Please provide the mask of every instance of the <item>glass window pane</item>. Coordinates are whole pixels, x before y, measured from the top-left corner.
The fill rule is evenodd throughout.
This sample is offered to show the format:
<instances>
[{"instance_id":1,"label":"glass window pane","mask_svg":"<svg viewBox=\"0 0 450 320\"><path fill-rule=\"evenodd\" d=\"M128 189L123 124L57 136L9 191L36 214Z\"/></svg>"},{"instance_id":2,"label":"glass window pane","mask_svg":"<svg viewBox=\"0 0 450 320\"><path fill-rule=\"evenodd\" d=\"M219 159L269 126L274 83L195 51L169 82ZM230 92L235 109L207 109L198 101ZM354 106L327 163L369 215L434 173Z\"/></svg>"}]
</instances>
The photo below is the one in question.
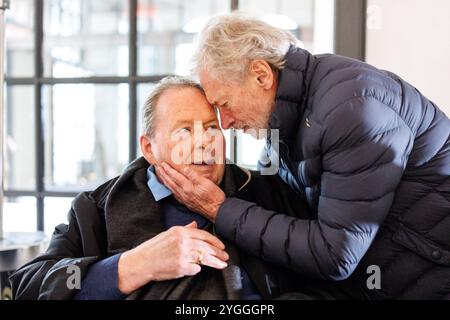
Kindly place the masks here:
<instances>
[{"instance_id":1,"label":"glass window pane","mask_svg":"<svg viewBox=\"0 0 450 320\"><path fill-rule=\"evenodd\" d=\"M128 33L129 29L128 14L128 1L119 0L97 1L67 0L45 0L44 5L44 72L45 76L64 77L73 77L107 75L118 75L123 76L128 74Z\"/></svg>"},{"instance_id":2,"label":"glass window pane","mask_svg":"<svg viewBox=\"0 0 450 320\"><path fill-rule=\"evenodd\" d=\"M67 216L71 208L71 205L73 198L57 197L46 197L44 200L44 230L47 235L51 235L53 233L56 226L62 223L67 224L68 222Z\"/></svg>"},{"instance_id":3,"label":"glass window pane","mask_svg":"<svg viewBox=\"0 0 450 320\"><path fill-rule=\"evenodd\" d=\"M262 150L265 144L265 139L258 140L254 138L249 134L245 134L241 131L237 130L236 132L237 140L237 164L248 168L256 171L258 161Z\"/></svg>"},{"instance_id":4,"label":"glass window pane","mask_svg":"<svg viewBox=\"0 0 450 320\"><path fill-rule=\"evenodd\" d=\"M334 0L299 0L295 1L289 0L239 0L239 10L246 13L259 18L275 26L291 31L300 41L298 45L314 53L334 52Z\"/></svg>"},{"instance_id":5,"label":"glass window pane","mask_svg":"<svg viewBox=\"0 0 450 320\"><path fill-rule=\"evenodd\" d=\"M37 229L37 214L36 199L33 197L6 197L4 203L3 211L4 215L3 220L4 232L35 232Z\"/></svg>"},{"instance_id":6,"label":"glass window pane","mask_svg":"<svg viewBox=\"0 0 450 320\"><path fill-rule=\"evenodd\" d=\"M45 86L43 97L44 102L45 168L45 175L44 182L47 190L61 190L74 191L92 189L108 179L120 174L128 162L129 148L129 128L128 85L124 84L115 85L91 84L60 84L52 86Z\"/></svg>"},{"instance_id":7,"label":"glass window pane","mask_svg":"<svg viewBox=\"0 0 450 320\"><path fill-rule=\"evenodd\" d=\"M33 86L7 86L6 103L6 114L5 118L6 134L5 187L6 189L23 190L31 190L35 189L35 143L34 118L35 114L34 109L34 90Z\"/></svg>"},{"instance_id":8,"label":"glass window pane","mask_svg":"<svg viewBox=\"0 0 450 320\"><path fill-rule=\"evenodd\" d=\"M193 38L200 30L207 18L217 14L229 12L230 8L230 2L221 0L193 0L189 1L179 0L140 0L138 6L138 44L139 48L138 55L138 71L141 75L164 74L174 74L185 75L189 72L189 67L188 63L193 51Z\"/></svg>"},{"instance_id":9,"label":"glass window pane","mask_svg":"<svg viewBox=\"0 0 450 320\"><path fill-rule=\"evenodd\" d=\"M29 77L34 74L33 43L33 19L34 1L30 0L15 0L10 2L10 9L6 10L6 27L5 31L6 37L6 75L13 77Z\"/></svg>"}]
</instances>

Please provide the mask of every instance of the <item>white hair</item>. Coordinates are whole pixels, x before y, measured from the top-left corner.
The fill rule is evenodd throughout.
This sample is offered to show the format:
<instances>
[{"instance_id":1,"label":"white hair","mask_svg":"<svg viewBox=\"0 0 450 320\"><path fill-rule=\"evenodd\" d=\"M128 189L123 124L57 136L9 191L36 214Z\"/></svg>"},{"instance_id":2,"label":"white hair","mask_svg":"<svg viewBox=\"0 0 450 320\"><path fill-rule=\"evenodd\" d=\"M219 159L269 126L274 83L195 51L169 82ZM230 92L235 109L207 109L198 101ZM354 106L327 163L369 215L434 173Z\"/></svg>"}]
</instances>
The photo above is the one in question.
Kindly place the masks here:
<instances>
[{"instance_id":1,"label":"white hair","mask_svg":"<svg viewBox=\"0 0 450 320\"><path fill-rule=\"evenodd\" d=\"M205 70L213 77L225 81L233 81L237 82L242 81L247 73L251 62L258 59L265 60L275 71L284 68L285 56L291 44L296 44L297 40L290 32L272 26L267 23L255 18L249 17L239 13L233 13L214 17L208 22L200 34L198 40L197 50L194 55L192 61L192 72L197 75L200 71Z\"/></svg>"},{"instance_id":2,"label":"white hair","mask_svg":"<svg viewBox=\"0 0 450 320\"><path fill-rule=\"evenodd\" d=\"M153 136L155 129L155 121L156 107L161 96L164 92L170 89L175 88L193 88L199 90L204 96L205 94L203 89L199 83L189 78L178 76L170 76L162 79L155 87L147 99L143 107L142 125L143 133L149 137Z\"/></svg>"}]
</instances>

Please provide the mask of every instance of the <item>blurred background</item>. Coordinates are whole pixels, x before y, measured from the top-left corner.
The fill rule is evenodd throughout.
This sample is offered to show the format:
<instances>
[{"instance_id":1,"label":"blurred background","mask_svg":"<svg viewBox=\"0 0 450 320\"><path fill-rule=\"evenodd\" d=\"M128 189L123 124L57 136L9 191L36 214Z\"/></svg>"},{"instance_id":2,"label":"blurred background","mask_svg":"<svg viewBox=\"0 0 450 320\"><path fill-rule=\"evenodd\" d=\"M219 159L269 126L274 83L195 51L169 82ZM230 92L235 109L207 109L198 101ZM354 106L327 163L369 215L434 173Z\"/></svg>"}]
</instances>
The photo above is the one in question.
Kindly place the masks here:
<instances>
[{"instance_id":1,"label":"blurred background","mask_svg":"<svg viewBox=\"0 0 450 320\"><path fill-rule=\"evenodd\" d=\"M364 60L378 67L395 72L413 84L450 115L450 0L436 0L189 0L10 0L10 9L6 11L6 108L5 129L6 135L4 232L29 232L39 230L51 235L56 224L65 222L72 198L81 191L92 189L109 179L120 174L127 164L141 154L138 146L142 105L155 83L166 75L187 75L189 70L189 60L193 50L193 41L208 17L237 10L259 17L274 25L291 31L299 40L299 45L314 53L336 53ZM243 166L254 169L264 142L239 134L233 138L226 132L228 157Z\"/></svg>"}]
</instances>

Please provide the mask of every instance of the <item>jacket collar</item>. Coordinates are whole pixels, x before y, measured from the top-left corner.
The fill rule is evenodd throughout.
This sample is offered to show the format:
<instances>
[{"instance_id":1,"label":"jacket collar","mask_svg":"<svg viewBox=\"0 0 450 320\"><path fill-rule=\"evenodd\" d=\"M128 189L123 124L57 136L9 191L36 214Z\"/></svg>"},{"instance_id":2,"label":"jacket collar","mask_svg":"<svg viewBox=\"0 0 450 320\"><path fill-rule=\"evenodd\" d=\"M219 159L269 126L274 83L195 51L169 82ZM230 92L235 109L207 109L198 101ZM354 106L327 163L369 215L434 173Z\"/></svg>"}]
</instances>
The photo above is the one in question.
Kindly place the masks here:
<instances>
[{"instance_id":1,"label":"jacket collar","mask_svg":"<svg viewBox=\"0 0 450 320\"><path fill-rule=\"evenodd\" d=\"M278 86L275 98L275 106L269 120L269 125L270 129L279 129L279 138L283 140L293 138L297 131L299 122L303 116L306 103L306 99L311 75L310 66L314 57L307 51L292 45L285 56L285 67L278 73Z\"/></svg>"},{"instance_id":2,"label":"jacket collar","mask_svg":"<svg viewBox=\"0 0 450 320\"><path fill-rule=\"evenodd\" d=\"M164 217L163 207L156 202L147 185L147 169L149 164L142 156L128 165L124 172L116 181L107 193L105 204L105 218L108 241L108 251L112 254L128 250L155 236L164 230Z\"/></svg>"}]
</instances>

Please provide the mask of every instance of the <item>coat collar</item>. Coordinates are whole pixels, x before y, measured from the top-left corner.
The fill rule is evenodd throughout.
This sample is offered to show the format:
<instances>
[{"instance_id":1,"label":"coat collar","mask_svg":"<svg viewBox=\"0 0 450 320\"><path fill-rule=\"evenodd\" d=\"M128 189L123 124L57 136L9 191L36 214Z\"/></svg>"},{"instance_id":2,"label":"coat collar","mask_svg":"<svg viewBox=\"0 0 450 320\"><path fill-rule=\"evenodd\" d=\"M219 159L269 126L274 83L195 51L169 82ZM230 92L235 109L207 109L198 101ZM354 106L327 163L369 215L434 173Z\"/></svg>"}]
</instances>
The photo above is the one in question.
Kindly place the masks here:
<instances>
[{"instance_id":1,"label":"coat collar","mask_svg":"<svg viewBox=\"0 0 450 320\"><path fill-rule=\"evenodd\" d=\"M123 173L116 181L109 191L106 198L105 205L105 218L108 241L108 250L111 254L128 250L155 236L164 230L164 220L163 209L161 205L157 204L147 185L147 169L150 164L142 157L130 163Z\"/></svg>"},{"instance_id":2,"label":"coat collar","mask_svg":"<svg viewBox=\"0 0 450 320\"><path fill-rule=\"evenodd\" d=\"M303 116L306 103L306 99L311 75L310 68L314 56L307 51L292 45L285 56L285 67L278 73L278 86L275 98L275 106L269 120L269 125L270 129L279 129L279 138L283 140L293 138L297 131L299 122Z\"/></svg>"},{"instance_id":3,"label":"coat collar","mask_svg":"<svg viewBox=\"0 0 450 320\"><path fill-rule=\"evenodd\" d=\"M108 250L111 254L128 250L159 234L164 231L164 210L162 204L157 202L148 187L147 182L147 171L149 164L142 156L134 161L126 168L124 172L115 182L107 194L104 205L106 228L108 240ZM224 177L220 185L228 197L245 188L250 181L251 177L250 172L233 164L227 164L225 170Z\"/></svg>"}]
</instances>

